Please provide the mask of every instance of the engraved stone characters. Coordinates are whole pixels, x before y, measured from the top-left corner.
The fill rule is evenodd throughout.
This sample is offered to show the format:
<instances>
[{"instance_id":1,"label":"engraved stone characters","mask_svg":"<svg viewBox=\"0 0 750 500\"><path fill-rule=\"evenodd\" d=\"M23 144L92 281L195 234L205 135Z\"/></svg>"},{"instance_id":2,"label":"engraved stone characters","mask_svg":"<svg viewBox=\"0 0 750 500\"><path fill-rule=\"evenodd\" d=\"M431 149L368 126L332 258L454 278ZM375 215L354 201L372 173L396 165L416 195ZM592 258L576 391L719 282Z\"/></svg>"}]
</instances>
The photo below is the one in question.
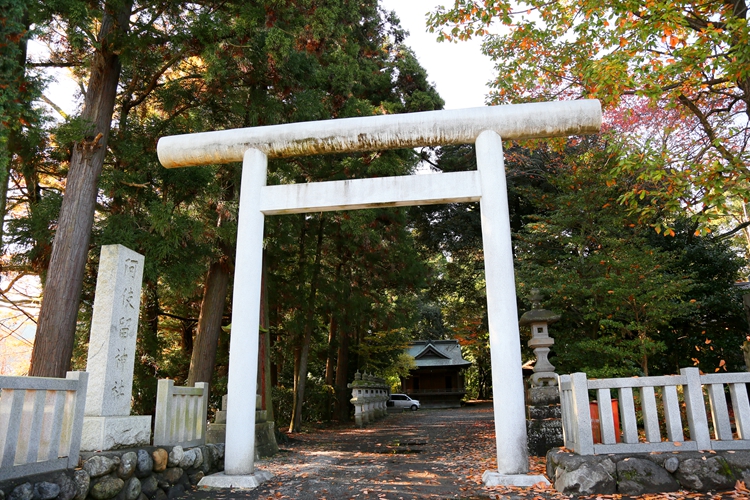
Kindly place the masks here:
<instances>
[{"instance_id":1,"label":"engraved stone characters","mask_svg":"<svg viewBox=\"0 0 750 500\"><path fill-rule=\"evenodd\" d=\"M149 444L151 416L130 416L132 385L144 258L139 254L121 245L104 245L101 250L89 345L87 371L90 375L86 403L82 442L82 450L91 451L111 449Z\"/></svg>"}]
</instances>

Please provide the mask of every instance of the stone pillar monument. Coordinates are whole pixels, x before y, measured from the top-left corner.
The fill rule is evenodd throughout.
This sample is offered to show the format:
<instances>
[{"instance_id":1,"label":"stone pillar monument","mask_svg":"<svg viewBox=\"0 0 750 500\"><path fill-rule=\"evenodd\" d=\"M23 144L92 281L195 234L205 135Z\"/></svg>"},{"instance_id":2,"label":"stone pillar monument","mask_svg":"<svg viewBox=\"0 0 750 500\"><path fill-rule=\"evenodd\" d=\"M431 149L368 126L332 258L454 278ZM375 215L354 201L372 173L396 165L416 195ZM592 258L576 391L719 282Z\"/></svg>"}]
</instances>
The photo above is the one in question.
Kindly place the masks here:
<instances>
[{"instance_id":1,"label":"stone pillar monument","mask_svg":"<svg viewBox=\"0 0 750 500\"><path fill-rule=\"evenodd\" d=\"M530 299L532 303L532 309L523 314L519 321L520 326L530 326L532 337L528 344L534 350L536 361L527 391L527 446L530 455L539 456L545 456L548 450L554 447L560 447L564 445L563 441L560 399L557 378L553 365L548 360L549 349L554 343L548 332L548 325L559 320L560 316L551 311L541 308L542 297L538 289L532 289Z\"/></svg>"},{"instance_id":2,"label":"stone pillar monument","mask_svg":"<svg viewBox=\"0 0 750 500\"><path fill-rule=\"evenodd\" d=\"M140 297L144 260L143 256L121 245L105 245L101 250L93 312L86 370L89 374L89 385L87 393L81 451L107 450L146 445L150 444L151 416L130 416L134 363L140 304Z\"/></svg>"}]
</instances>

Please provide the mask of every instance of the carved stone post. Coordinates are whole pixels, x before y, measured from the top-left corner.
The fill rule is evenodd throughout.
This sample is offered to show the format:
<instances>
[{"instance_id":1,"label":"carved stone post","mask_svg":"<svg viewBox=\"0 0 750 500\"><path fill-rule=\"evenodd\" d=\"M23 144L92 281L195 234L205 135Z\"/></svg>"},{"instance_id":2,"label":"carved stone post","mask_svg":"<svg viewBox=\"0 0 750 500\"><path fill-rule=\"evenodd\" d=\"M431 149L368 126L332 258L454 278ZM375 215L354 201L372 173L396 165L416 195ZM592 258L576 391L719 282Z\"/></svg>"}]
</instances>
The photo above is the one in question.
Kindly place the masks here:
<instances>
[{"instance_id":1,"label":"carved stone post","mask_svg":"<svg viewBox=\"0 0 750 500\"><path fill-rule=\"evenodd\" d=\"M121 245L104 245L101 250L94 303L86 371L90 374L87 394L81 446L81 451L96 451L150 445L151 427L151 416L130 416L133 374L140 307L140 297L144 260L143 256Z\"/></svg>"},{"instance_id":2,"label":"carved stone post","mask_svg":"<svg viewBox=\"0 0 750 500\"><path fill-rule=\"evenodd\" d=\"M363 374L358 371L355 374L355 379L352 383L348 384L348 388L352 389L352 399L349 401L355 406L355 422L358 427L364 427L365 424L373 422L387 414L386 408L386 402L388 399L388 387L385 380L370 374L365 373Z\"/></svg>"}]
</instances>

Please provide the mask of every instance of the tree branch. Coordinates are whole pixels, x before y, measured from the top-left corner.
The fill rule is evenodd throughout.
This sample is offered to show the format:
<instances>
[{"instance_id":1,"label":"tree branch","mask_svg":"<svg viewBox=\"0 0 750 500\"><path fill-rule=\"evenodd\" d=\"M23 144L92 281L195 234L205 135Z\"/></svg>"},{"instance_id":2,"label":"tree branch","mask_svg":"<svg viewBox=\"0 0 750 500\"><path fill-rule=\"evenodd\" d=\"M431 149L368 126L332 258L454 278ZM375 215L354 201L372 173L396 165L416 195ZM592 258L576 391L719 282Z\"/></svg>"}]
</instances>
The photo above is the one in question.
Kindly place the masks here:
<instances>
[{"instance_id":1,"label":"tree branch","mask_svg":"<svg viewBox=\"0 0 750 500\"><path fill-rule=\"evenodd\" d=\"M198 322L198 319L192 318L188 318L176 315L162 311L159 311L158 315L160 316L164 316L183 321L194 322Z\"/></svg>"},{"instance_id":2,"label":"tree branch","mask_svg":"<svg viewBox=\"0 0 750 500\"><path fill-rule=\"evenodd\" d=\"M10 290L14 285L14 284L22 278L27 275L25 272L21 272L11 280L7 287L3 290L0 292L5 293L6 293L10 291Z\"/></svg>"},{"instance_id":3,"label":"tree branch","mask_svg":"<svg viewBox=\"0 0 750 500\"><path fill-rule=\"evenodd\" d=\"M47 61L45 62L31 62L27 63L27 66L32 67L44 68L47 67L59 68L68 67L76 67L83 66L83 62L78 61L72 62L61 62Z\"/></svg>"},{"instance_id":4,"label":"tree branch","mask_svg":"<svg viewBox=\"0 0 750 500\"><path fill-rule=\"evenodd\" d=\"M41 98L41 99L50 106L61 115L64 119L68 120L68 115L63 109L58 106L43 94L42 93Z\"/></svg>"},{"instance_id":5,"label":"tree branch","mask_svg":"<svg viewBox=\"0 0 750 500\"><path fill-rule=\"evenodd\" d=\"M11 305L25 316L35 324L37 324L37 321L22 308L18 305L4 293L5 292L0 291L0 295L2 295Z\"/></svg>"},{"instance_id":6,"label":"tree branch","mask_svg":"<svg viewBox=\"0 0 750 500\"><path fill-rule=\"evenodd\" d=\"M729 237L746 228L750 225L750 221L745 221L733 229L725 233L716 236L717 239L721 240Z\"/></svg>"},{"instance_id":7,"label":"tree branch","mask_svg":"<svg viewBox=\"0 0 750 500\"><path fill-rule=\"evenodd\" d=\"M718 139L714 130L706 116L697 105L683 94L679 95L678 100L694 114L699 121L710 142L727 162L733 165L736 163L736 158Z\"/></svg>"}]
</instances>

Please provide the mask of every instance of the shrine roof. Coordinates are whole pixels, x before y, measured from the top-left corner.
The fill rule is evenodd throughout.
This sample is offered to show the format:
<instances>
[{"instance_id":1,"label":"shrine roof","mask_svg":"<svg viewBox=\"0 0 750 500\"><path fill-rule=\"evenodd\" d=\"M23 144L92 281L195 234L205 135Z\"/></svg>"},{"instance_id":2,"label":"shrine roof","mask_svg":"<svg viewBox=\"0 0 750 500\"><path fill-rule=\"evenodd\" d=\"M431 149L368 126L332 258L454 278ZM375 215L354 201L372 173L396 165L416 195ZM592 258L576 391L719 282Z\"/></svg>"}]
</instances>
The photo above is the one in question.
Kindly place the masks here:
<instances>
[{"instance_id":1,"label":"shrine roof","mask_svg":"<svg viewBox=\"0 0 750 500\"><path fill-rule=\"evenodd\" d=\"M463 359L460 346L457 340L419 340L411 343L407 350L407 354L413 357L418 368L427 367L467 367L473 364L469 361Z\"/></svg>"}]
</instances>

